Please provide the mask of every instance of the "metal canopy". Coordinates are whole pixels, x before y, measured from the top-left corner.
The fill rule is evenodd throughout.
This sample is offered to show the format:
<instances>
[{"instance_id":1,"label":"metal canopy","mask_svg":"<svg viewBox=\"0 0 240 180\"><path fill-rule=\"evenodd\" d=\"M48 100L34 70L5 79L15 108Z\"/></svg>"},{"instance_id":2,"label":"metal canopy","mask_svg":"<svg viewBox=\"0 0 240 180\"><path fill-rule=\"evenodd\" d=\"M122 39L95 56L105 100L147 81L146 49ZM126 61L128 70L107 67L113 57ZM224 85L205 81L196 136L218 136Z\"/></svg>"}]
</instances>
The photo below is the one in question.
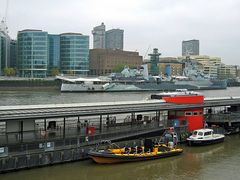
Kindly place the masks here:
<instances>
[{"instance_id":1,"label":"metal canopy","mask_svg":"<svg viewBox=\"0 0 240 180\"><path fill-rule=\"evenodd\" d=\"M233 97L229 98L207 99L204 104L176 104L166 103L162 100L149 100L141 101L115 102L79 104L72 104L50 105L36 105L14 106L4 106L0 107L0 121L17 120L33 119L56 118L65 117L88 116L102 115L115 114L131 113L144 112L159 111L172 110L176 110L196 108L205 108L210 107L225 106L240 105L240 97L236 98Z\"/></svg>"}]
</instances>

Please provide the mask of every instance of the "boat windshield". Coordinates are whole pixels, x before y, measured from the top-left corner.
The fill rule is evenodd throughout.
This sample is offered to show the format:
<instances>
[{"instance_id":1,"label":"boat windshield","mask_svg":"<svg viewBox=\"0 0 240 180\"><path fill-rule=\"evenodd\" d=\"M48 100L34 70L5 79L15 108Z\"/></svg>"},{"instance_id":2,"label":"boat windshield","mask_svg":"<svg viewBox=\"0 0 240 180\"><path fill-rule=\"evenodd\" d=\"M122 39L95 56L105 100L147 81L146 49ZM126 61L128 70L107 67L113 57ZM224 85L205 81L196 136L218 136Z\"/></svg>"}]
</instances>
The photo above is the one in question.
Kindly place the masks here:
<instances>
[{"instance_id":1,"label":"boat windshield","mask_svg":"<svg viewBox=\"0 0 240 180\"><path fill-rule=\"evenodd\" d=\"M203 132L198 132L198 136L203 136Z\"/></svg>"},{"instance_id":2,"label":"boat windshield","mask_svg":"<svg viewBox=\"0 0 240 180\"><path fill-rule=\"evenodd\" d=\"M194 135L196 136L197 135L197 131L194 131L193 134Z\"/></svg>"},{"instance_id":3,"label":"boat windshield","mask_svg":"<svg viewBox=\"0 0 240 180\"><path fill-rule=\"evenodd\" d=\"M212 131L207 131L209 132L205 132L204 136L208 136L212 134Z\"/></svg>"}]
</instances>

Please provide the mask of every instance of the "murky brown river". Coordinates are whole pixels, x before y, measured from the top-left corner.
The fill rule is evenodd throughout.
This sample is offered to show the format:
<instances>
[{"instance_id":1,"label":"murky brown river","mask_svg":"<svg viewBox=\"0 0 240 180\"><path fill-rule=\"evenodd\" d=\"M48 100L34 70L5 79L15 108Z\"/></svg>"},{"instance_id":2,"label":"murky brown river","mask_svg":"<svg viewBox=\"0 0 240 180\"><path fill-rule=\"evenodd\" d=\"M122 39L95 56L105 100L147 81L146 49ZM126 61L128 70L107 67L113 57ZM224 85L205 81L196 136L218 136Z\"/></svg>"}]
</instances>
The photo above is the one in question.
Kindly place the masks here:
<instances>
[{"instance_id":1,"label":"murky brown river","mask_svg":"<svg viewBox=\"0 0 240 180\"><path fill-rule=\"evenodd\" d=\"M184 149L184 153L178 156L162 159L138 162L110 165L99 165L89 160L46 167L20 171L0 175L1 180L61 180L114 180L129 180L133 179L145 180L152 179L156 180L167 179L177 179L175 180L184 179L194 179L219 180L240 179L240 170L239 166L240 160L240 135L232 135L226 137L225 142L220 144L202 147L189 147L182 145Z\"/></svg>"},{"instance_id":2,"label":"murky brown river","mask_svg":"<svg viewBox=\"0 0 240 180\"><path fill-rule=\"evenodd\" d=\"M176 180L183 179L189 179L217 180L240 179L240 134L227 136L224 143L203 147L189 147L182 145L184 149L184 153L179 156L156 160L112 165L99 165L94 163L90 160L76 162L40 168L25 170L4 174L0 174L0 180L82 180L133 180L137 179L142 180L154 179L159 180L164 179L172 179ZM137 100L148 97L151 93L109 93L111 94L103 93L92 94L86 93L69 93L65 94L57 92L20 92L15 91L11 92L1 92L0 101L0 105L32 104L59 103L73 103L101 101ZM206 96L212 97L221 96L240 96L240 88L229 88L228 90L206 91L201 92Z\"/></svg>"}]
</instances>

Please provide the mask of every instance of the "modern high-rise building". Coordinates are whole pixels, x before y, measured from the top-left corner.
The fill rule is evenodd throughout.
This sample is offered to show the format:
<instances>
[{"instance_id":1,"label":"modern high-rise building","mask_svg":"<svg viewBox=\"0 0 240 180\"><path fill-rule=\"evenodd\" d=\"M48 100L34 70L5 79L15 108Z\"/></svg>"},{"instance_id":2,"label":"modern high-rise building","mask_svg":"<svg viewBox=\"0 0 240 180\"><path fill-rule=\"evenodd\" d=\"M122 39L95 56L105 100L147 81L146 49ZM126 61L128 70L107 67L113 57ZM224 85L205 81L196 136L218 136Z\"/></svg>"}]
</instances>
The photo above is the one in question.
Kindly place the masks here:
<instances>
[{"instance_id":1,"label":"modern high-rise building","mask_svg":"<svg viewBox=\"0 0 240 180\"><path fill-rule=\"evenodd\" d=\"M198 55L199 55L199 40L188 40L186 41L182 41L182 56Z\"/></svg>"},{"instance_id":2,"label":"modern high-rise building","mask_svg":"<svg viewBox=\"0 0 240 180\"><path fill-rule=\"evenodd\" d=\"M92 31L93 37L93 47L94 49L99 48L104 49L105 47L105 27L104 23L100 23L102 24L99 26L94 27Z\"/></svg>"},{"instance_id":3,"label":"modern high-rise building","mask_svg":"<svg viewBox=\"0 0 240 180\"><path fill-rule=\"evenodd\" d=\"M3 75L3 69L7 67L9 67L10 63L10 36L8 34L7 27L4 21L1 21L0 28L0 45L1 43L0 48L0 75Z\"/></svg>"},{"instance_id":4,"label":"modern high-rise building","mask_svg":"<svg viewBox=\"0 0 240 180\"><path fill-rule=\"evenodd\" d=\"M10 45L10 67L12 68L16 68L17 66L17 41L15 40L11 40Z\"/></svg>"},{"instance_id":5,"label":"modern high-rise building","mask_svg":"<svg viewBox=\"0 0 240 180\"><path fill-rule=\"evenodd\" d=\"M2 64L3 54L3 50L2 45L3 37L0 36L0 75L2 75Z\"/></svg>"},{"instance_id":6,"label":"modern high-rise building","mask_svg":"<svg viewBox=\"0 0 240 180\"><path fill-rule=\"evenodd\" d=\"M106 31L106 42L105 44L107 49L116 49L123 50L123 49L124 31L120 29L113 29Z\"/></svg>"},{"instance_id":7,"label":"modern high-rise building","mask_svg":"<svg viewBox=\"0 0 240 180\"><path fill-rule=\"evenodd\" d=\"M60 70L60 35L53 34L49 34L48 37L48 51L49 55L48 66L49 73L51 74L51 70L56 69Z\"/></svg>"},{"instance_id":8,"label":"modern high-rise building","mask_svg":"<svg viewBox=\"0 0 240 180\"><path fill-rule=\"evenodd\" d=\"M66 74L75 75L87 75L89 70L89 36L83 35L79 33L64 33L60 35L60 55L61 69L62 73Z\"/></svg>"},{"instance_id":9,"label":"modern high-rise building","mask_svg":"<svg viewBox=\"0 0 240 180\"><path fill-rule=\"evenodd\" d=\"M18 66L19 76L24 77L39 78L43 78L47 76L48 54L48 33L40 30L26 29L27 30L20 31L19 30L17 39L18 43L18 53L17 62Z\"/></svg>"}]
</instances>

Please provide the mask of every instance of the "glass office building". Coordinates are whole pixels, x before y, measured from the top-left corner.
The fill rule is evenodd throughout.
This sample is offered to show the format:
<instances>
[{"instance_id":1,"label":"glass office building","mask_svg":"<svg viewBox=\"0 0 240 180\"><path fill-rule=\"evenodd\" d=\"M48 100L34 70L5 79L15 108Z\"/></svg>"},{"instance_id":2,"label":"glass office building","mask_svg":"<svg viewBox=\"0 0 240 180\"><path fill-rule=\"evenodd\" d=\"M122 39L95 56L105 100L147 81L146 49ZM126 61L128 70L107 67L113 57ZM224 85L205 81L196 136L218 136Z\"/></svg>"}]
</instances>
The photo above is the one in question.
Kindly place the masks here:
<instances>
[{"instance_id":1,"label":"glass office building","mask_svg":"<svg viewBox=\"0 0 240 180\"><path fill-rule=\"evenodd\" d=\"M12 68L16 68L17 64L16 66L17 62L17 41L15 40L11 40L10 45L10 67Z\"/></svg>"},{"instance_id":2,"label":"glass office building","mask_svg":"<svg viewBox=\"0 0 240 180\"><path fill-rule=\"evenodd\" d=\"M17 36L18 46L18 56L17 63L19 74L19 76L24 77L39 78L43 78L47 76L48 54L48 33L40 30L24 30L18 32L18 38Z\"/></svg>"},{"instance_id":3,"label":"glass office building","mask_svg":"<svg viewBox=\"0 0 240 180\"><path fill-rule=\"evenodd\" d=\"M0 32L0 75L3 75L3 72L4 68L9 67L10 63L10 37L5 32L1 31Z\"/></svg>"},{"instance_id":4,"label":"glass office building","mask_svg":"<svg viewBox=\"0 0 240 180\"><path fill-rule=\"evenodd\" d=\"M87 75L89 70L89 36L86 36L79 33L65 33L60 35L60 54L61 66L61 70L63 74L76 75Z\"/></svg>"},{"instance_id":5,"label":"glass office building","mask_svg":"<svg viewBox=\"0 0 240 180\"><path fill-rule=\"evenodd\" d=\"M92 31L93 37L93 49L104 49L105 47L105 28L106 28L104 24L105 23L101 23L101 25L94 27Z\"/></svg>"},{"instance_id":6,"label":"glass office building","mask_svg":"<svg viewBox=\"0 0 240 180\"><path fill-rule=\"evenodd\" d=\"M198 55L199 55L199 40L197 40L193 39L193 40L182 41L182 56Z\"/></svg>"},{"instance_id":7,"label":"glass office building","mask_svg":"<svg viewBox=\"0 0 240 180\"><path fill-rule=\"evenodd\" d=\"M106 48L109 49L116 49L123 50L123 41L124 31L120 29L112 29L107 31L106 32Z\"/></svg>"},{"instance_id":8,"label":"glass office building","mask_svg":"<svg viewBox=\"0 0 240 180\"><path fill-rule=\"evenodd\" d=\"M0 35L0 76L2 72L2 58L3 54L2 47L2 39L3 39Z\"/></svg>"},{"instance_id":9,"label":"glass office building","mask_svg":"<svg viewBox=\"0 0 240 180\"><path fill-rule=\"evenodd\" d=\"M50 74L52 69L56 69L60 70L60 35L50 34L48 36L48 41L49 55L48 68L50 72L49 72Z\"/></svg>"}]
</instances>

